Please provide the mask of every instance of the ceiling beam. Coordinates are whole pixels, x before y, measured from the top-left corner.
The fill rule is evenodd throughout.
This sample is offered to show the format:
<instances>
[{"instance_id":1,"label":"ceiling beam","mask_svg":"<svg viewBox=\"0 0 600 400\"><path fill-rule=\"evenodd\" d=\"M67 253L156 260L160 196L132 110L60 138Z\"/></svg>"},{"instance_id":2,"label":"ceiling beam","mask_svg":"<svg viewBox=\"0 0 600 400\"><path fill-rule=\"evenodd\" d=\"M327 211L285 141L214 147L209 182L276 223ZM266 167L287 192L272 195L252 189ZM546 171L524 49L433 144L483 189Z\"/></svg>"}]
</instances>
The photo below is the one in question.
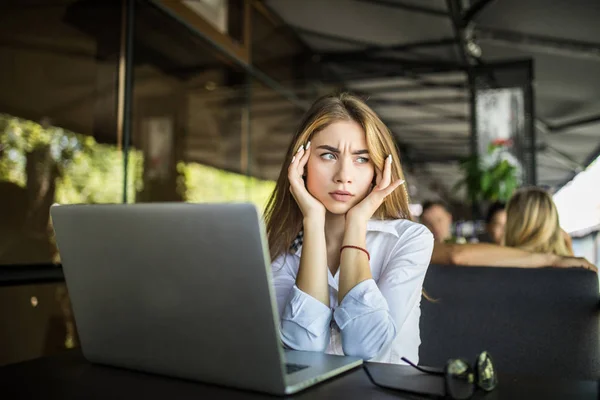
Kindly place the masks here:
<instances>
[{"instance_id":1,"label":"ceiling beam","mask_svg":"<svg viewBox=\"0 0 600 400\"><path fill-rule=\"evenodd\" d=\"M365 47L376 46L375 43L353 38L318 31L294 25L288 25L298 34L302 34L336 42L346 44L357 46Z\"/></svg>"},{"instance_id":2,"label":"ceiling beam","mask_svg":"<svg viewBox=\"0 0 600 400\"><path fill-rule=\"evenodd\" d=\"M583 170L587 169L587 167L599 157L600 157L600 144L598 144L598 146L591 152L583 163ZM567 178L557 184L557 191L559 190L573 179L575 178L575 176L580 172L578 171L574 171L569 174Z\"/></svg>"},{"instance_id":3,"label":"ceiling beam","mask_svg":"<svg viewBox=\"0 0 600 400\"><path fill-rule=\"evenodd\" d=\"M467 117L463 115L447 115L442 115L436 116L429 118L419 117L409 118L387 119L387 124L394 126L403 126L426 125L431 125L438 124L443 125L448 124L459 123L463 124L468 121Z\"/></svg>"},{"instance_id":4,"label":"ceiling beam","mask_svg":"<svg viewBox=\"0 0 600 400\"><path fill-rule=\"evenodd\" d=\"M394 105L406 107L422 107L428 105L447 105L468 102L469 98L466 96L449 96L445 97L436 97L420 99L424 101L424 103L416 102L411 100L393 99L388 99L368 98L368 104L382 106L394 106ZM400 92L404 93L406 89L400 87L395 89L395 93Z\"/></svg>"},{"instance_id":5,"label":"ceiling beam","mask_svg":"<svg viewBox=\"0 0 600 400\"><path fill-rule=\"evenodd\" d=\"M468 24L487 6L495 0L478 0L471 5L462 15L462 20L463 28L467 27Z\"/></svg>"},{"instance_id":6,"label":"ceiling beam","mask_svg":"<svg viewBox=\"0 0 600 400\"><path fill-rule=\"evenodd\" d=\"M386 7L400 9L412 12L420 13L425 14L430 16L441 17L446 17L449 15L446 11L428 7L420 6L413 3L409 3L401 1L395 0L354 0L360 2Z\"/></svg>"},{"instance_id":7,"label":"ceiling beam","mask_svg":"<svg viewBox=\"0 0 600 400\"><path fill-rule=\"evenodd\" d=\"M469 55L466 51L466 47L464 29L466 25L465 24L462 12L461 0L446 0L447 6L452 24L458 49L459 56L463 65L467 66L471 65L471 60Z\"/></svg>"},{"instance_id":8,"label":"ceiling beam","mask_svg":"<svg viewBox=\"0 0 600 400\"><path fill-rule=\"evenodd\" d=\"M440 154L436 155L428 154L418 154L410 156L414 164L442 163L443 164L453 164L464 160L464 156L453 154Z\"/></svg>"},{"instance_id":9,"label":"ceiling beam","mask_svg":"<svg viewBox=\"0 0 600 400\"><path fill-rule=\"evenodd\" d=\"M426 104L415 102L412 103L415 104L419 104L422 109L426 111L430 112L435 115L441 115L439 116L445 115L447 114L447 110L437 107L433 105ZM361 90L352 90L355 94L367 99L370 97L371 93L367 91ZM386 123L387 125L387 121L385 121Z\"/></svg>"},{"instance_id":10,"label":"ceiling beam","mask_svg":"<svg viewBox=\"0 0 600 400\"><path fill-rule=\"evenodd\" d=\"M321 32L305 28L290 25L293 31L298 35L302 34L351 45L361 47L360 51L377 48L379 46L375 43L337 35ZM398 77L399 75L414 80L413 76L407 76L407 71L399 71L397 67L392 70L382 71L364 71L357 73L345 74L337 76L335 80L338 84L340 79L346 82L388 77ZM420 66L423 67L417 73L422 74L457 71L457 65L450 62L451 66L446 65L436 68L432 67L432 60L427 61L409 60L415 62L421 62ZM317 54L313 54L307 62L321 62L321 57ZM323 83L331 83L321 75L313 78ZM378 63L380 60L371 60L369 66ZM345 63L336 63L342 67ZM364 57L357 60L364 61Z\"/></svg>"},{"instance_id":11,"label":"ceiling beam","mask_svg":"<svg viewBox=\"0 0 600 400\"><path fill-rule=\"evenodd\" d=\"M546 143L540 146L536 146L536 151L542 154L567 168L571 171L576 172L581 172L583 169L583 167L569 155L561 151ZM536 157L537 165L540 166L541 157Z\"/></svg>"},{"instance_id":12,"label":"ceiling beam","mask_svg":"<svg viewBox=\"0 0 600 400\"><path fill-rule=\"evenodd\" d=\"M417 73L422 70L428 72L439 72L464 71L465 66L457 63L445 61L417 60L397 57L385 56L369 56L357 57L353 55L349 56L342 54L328 53L321 56L319 60L324 63L341 63L346 65L350 64L367 65L372 68L391 67L402 69L395 72L400 75L402 71L409 71Z\"/></svg>"},{"instance_id":13,"label":"ceiling beam","mask_svg":"<svg viewBox=\"0 0 600 400\"><path fill-rule=\"evenodd\" d=\"M459 133L453 132L437 131L425 130L421 130L412 128L406 130L402 129L402 134L413 135L423 135L423 137L432 136L447 137L445 138L452 137L456 137L458 138L469 137Z\"/></svg>"},{"instance_id":14,"label":"ceiling beam","mask_svg":"<svg viewBox=\"0 0 600 400\"><path fill-rule=\"evenodd\" d=\"M462 135L444 134L440 135L436 134L431 134L415 135L407 134L400 130L395 130L395 132L401 134L405 138L411 143L420 144L437 143L446 142L451 143L455 142L461 145L466 141L470 139L468 136Z\"/></svg>"},{"instance_id":15,"label":"ceiling beam","mask_svg":"<svg viewBox=\"0 0 600 400\"><path fill-rule=\"evenodd\" d=\"M600 114L596 115L593 115L589 117L582 118L569 121L564 123L558 124L554 124L554 125L546 123L548 130L553 133L558 133L574 128L589 124L600 123Z\"/></svg>"},{"instance_id":16,"label":"ceiling beam","mask_svg":"<svg viewBox=\"0 0 600 400\"><path fill-rule=\"evenodd\" d=\"M560 162L559 163L557 158L555 161L551 161L547 162L543 161L538 161L537 166L539 169L540 167L546 170L554 170L572 172L574 171L573 168L567 165Z\"/></svg>"},{"instance_id":17,"label":"ceiling beam","mask_svg":"<svg viewBox=\"0 0 600 400\"><path fill-rule=\"evenodd\" d=\"M319 57L337 56L341 56L347 59L362 59L367 55L372 55L373 53L388 52L408 52L412 50L451 45L456 43L456 38L442 38L434 40L408 43L399 44L388 46L384 46L372 45L360 50L352 51L331 51L318 53Z\"/></svg>"},{"instance_id":18,"label":"ceiling beam","mask_svg":"<svg viewBox=\"0 0 600 400\"><path fill-rule=\"evenodd\" d=\"M414 79L407 76L406 71L402 71L398 68L394 68L374 70L368 70L364 68L355 71L339 73L339 77L344 79L344 82L349 83L356 83L375 80L376 79L403 78ZM464 72L453 69L437 69L429 68L428 70L410 71L411 72L417 72L419 76L436 75L440 73L455 72ZM309 81L314 81L325 84L333 84L337 82L333 79L328 79L327 77L319 76L310 76L306 79ZM332 63L325 65L340 66L345 66L342 64L336 64Z\"/></svg>"},{"instance_id":19,"label":"ceiling beam","mask_svg":"<svg viewBox=\"0 0 600 400\"><path fill-rule=\"evenodd\" d=\"M482 26L478 26L474 31L474 37L477 41L508 46L521 49L549 54L569 57L591 59L596 61L600 61L600 43L566 39L548 36L531 34L522 32L494 28Z\"/></svg>"},{"instance_id":20,"label":"ceiling beam","mask_svg":"<svg viewBox=\"0 0 600 400\"><path fill-rule=\"evenodd\" d=\"M402 93L420 91L440 89L451 89L464 90L469 87L463 82L452 81L447 83L442 83L423 81L419 81L419 83L414 84L393 86L389 85L371 88L363 88L361 89L367 91L371 94Z\"/></svg>"}]
</instances>

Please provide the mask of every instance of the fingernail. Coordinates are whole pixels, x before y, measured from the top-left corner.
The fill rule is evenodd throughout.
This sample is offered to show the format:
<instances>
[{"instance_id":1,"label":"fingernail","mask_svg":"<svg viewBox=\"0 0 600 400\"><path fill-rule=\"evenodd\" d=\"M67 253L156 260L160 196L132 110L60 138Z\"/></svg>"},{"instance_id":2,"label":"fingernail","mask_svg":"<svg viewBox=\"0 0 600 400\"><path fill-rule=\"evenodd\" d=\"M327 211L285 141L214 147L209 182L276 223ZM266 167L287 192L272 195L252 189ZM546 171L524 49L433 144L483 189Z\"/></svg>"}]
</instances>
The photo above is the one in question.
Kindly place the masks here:
<instances>
[{"instance_id":1,"label":"fingernail","mask_svg":"<svg viewBox=\"0 0 600 400\"><path fill-rule=\"evenodd\" d=\"M293 155L291 162L292 164L294 162L296 157L294 156Z\"/></svg>"},{"instance_id":2,"label":"fingernail","mask_svg":"<svg viewBox=\"0 0 600 400\"><path fill-rule=\"evenodd\" d=\"M392 156L390 153L387 158L387 161L390 165L392 161Z\"/></svg>"},{"instance_id":3,"label":"fingernail","mask_svg":"<svg viewBox=\"0 0 600 400\"><path fill-rule=\"evenodd\" d=\"M304 146L300 146L300 147L297 152L298 153L303 150Z\"/></svg>"},{"instance_id":4,"label":"fingernail","mask_svg":"<svg viewBox=\"0 0 600 400\"><path fill-rule=\"evenodd\" d=\"M309 141L305 147L306 150L308 150L310 146L311 142Z\"/></svg>"},{"instance_id":5,"label":"fingernail","mask_svg":"<svg viewBox=\"0 0 600 400\"><path fill-rule=\"evenodd\" d=\"M401 180L398 185L401 185L405 183L405 180Z\"/></svg>"}]
</instances>

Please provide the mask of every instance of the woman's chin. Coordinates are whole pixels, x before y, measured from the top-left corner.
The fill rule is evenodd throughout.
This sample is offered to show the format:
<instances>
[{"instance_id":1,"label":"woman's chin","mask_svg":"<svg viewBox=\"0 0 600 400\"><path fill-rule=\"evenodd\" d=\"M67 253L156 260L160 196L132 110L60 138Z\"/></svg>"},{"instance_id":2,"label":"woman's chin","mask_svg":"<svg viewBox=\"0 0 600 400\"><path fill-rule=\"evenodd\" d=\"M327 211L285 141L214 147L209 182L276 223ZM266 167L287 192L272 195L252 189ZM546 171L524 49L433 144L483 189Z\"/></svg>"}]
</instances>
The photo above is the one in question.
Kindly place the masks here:
<instances>
[{"instance_id":1,"label":"woman's chin","mask_svg":"<svg viewBox=\"0 0 600 400\"><path fill-rule=\"evenodd\" d=\"M343 215L347 213L351 208L352 204L348 203L338 202L326 202L325 207L329 213L336 215Z\"/></svg>"}]
</instances>

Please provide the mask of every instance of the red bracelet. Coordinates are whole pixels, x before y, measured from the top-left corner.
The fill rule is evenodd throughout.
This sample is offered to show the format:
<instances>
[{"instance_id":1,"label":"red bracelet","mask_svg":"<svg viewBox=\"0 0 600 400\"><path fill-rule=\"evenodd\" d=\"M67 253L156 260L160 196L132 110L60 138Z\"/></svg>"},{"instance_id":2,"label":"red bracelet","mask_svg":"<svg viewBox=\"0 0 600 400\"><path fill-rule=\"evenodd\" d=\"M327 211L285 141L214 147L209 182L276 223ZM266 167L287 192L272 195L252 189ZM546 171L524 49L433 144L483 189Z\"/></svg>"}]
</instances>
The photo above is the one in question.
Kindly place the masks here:
<instances>
[{"instance_id":1,"label":"red bracelet","mask_svg":"<svg viewBox=\"0 0 600 400\"><path fill-rule=\"evenodd\" d=\"M340 250L340 255L344 249L347 248L351 248L359 250L364 252L367 256L369 261L370 261L370 256L369 252L365 249L361 247L350 245L343 245Z\"/></svg>"}]
</instances>

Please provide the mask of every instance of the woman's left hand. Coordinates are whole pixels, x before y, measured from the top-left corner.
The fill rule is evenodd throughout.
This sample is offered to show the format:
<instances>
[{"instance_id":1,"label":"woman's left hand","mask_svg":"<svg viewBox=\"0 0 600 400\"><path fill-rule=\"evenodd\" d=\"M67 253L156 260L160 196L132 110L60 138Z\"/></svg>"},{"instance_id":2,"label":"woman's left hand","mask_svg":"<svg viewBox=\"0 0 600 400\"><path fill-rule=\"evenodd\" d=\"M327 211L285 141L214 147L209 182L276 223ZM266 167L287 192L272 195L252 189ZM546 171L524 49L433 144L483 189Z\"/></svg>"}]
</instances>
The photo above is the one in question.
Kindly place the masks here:
<instances>
[{"instance_id":1,"label":"woman's left hand","mask_svg":"<svg viewBox=\"0 0 600 400\"><path fill-rule=\"evenodd\" d=\"M350 220L349 219L366 223L371 218L375 212L381 205L386 197L390 194L402 184L405 182L401 179L391 182L391 168L392 160L391 155L385 159L383 173L380 169L376 168L376 184L368 195L364 199L349 210L346 216L346 220Z\"/></svg>"}]
</instances>

